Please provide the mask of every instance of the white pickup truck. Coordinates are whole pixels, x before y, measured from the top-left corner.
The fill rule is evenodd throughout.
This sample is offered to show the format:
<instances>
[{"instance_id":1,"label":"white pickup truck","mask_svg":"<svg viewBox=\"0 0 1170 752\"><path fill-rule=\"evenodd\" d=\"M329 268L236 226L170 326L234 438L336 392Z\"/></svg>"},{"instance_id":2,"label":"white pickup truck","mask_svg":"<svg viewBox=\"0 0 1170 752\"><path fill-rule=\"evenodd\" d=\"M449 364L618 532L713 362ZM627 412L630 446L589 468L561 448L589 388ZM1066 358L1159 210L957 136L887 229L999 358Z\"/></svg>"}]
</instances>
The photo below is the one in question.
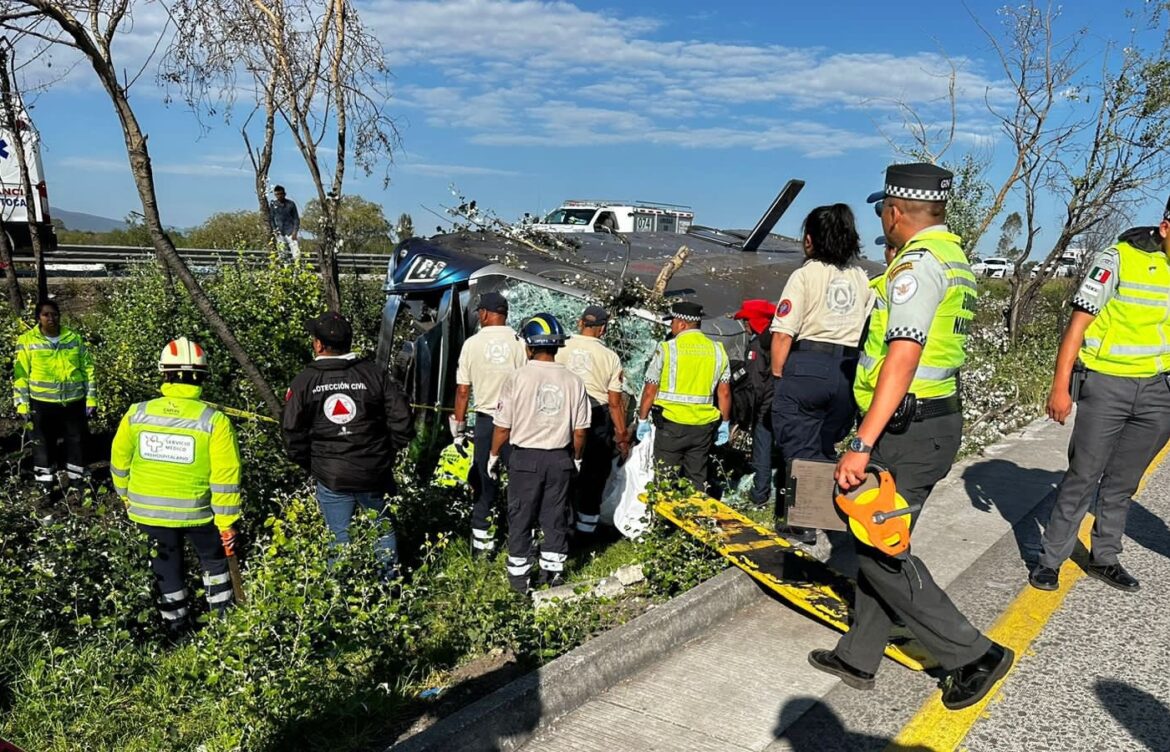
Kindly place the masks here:
<instances>
[{"instance_id":1,"label":"white pickup truck","mask_svg":"<svg viewBox=\"0 0 1170 752\"><path fill-rule=\"evenodd\" d=\"M56 235L50 219L47 189L40 153L40 142L39 135L22 104L18 101L16 105L17 124L23 140L30 181L34 195L32 200L34 219L31 225L29 219L29 202L24 191L12 133L8 130L0 128L0 226L9 236L12 247L22 256L30 253L32 227L38 232L46 251L55 250L57 245Z\"/></svg>"},{"instance_id":2,"label":"white pickup truck","mask_svg":"<svg viewBox=\"0 0 1170 752\"><path fill-rule=\"evenodd\" d=\"M694 221L694 212L687 206L647 202L630 202L574 199L565 201L558 209L548 214L541 222L533 224L533 229L555 233L581 233L614 231L624 233L640 232L685 233Z\"/></svg>"}]
</instances>

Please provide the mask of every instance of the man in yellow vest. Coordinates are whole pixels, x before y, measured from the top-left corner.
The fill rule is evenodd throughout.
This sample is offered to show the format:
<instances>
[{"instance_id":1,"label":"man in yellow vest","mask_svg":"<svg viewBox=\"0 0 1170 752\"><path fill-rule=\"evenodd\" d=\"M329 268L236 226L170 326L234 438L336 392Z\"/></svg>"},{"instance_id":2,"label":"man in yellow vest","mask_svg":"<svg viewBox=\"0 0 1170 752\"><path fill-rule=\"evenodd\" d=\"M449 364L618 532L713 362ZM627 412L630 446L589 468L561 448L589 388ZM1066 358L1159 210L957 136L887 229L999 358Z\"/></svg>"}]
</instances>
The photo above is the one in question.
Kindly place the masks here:
<instances>
[{"instance_id":1,"label":"man in yellow vest","mask_svg":"<svg viewBox=\"0 0 1170 752\"><path fill-rule=\"evenodd\" d=\"M655 414L654 456L657 467L675 471L701 491L708 487L708 461L713 446L725 445L730 437L730 421L732 405L729 361L723 345L711 340L699 330L704 311L700 304L685 301L672 304L670 317L671 337L659 345L647 368L638 414L637 439L642 440L649 434L651 409Z\"/></svg>"},{"instance_id":2,"label":"man in yellow vest","mask_svg":"<svg viewBox=\"0 0 1170 752\"><path fill-rule=\"evenodd\" d=\"M1069 450L1069 467L1061 483L1042 541L1043 551L1028 580L1033 587L1043 590L1057 590L1059 567L1074 551L1078 529L1094 497L1097 503L1087 574L1125 592L1140 590L1139 581L1125 570L1118 561L1130 503L1146 467L1170 437L1170 237L1170 201L1158 226L1135 227L1123 233L1112 247L1098 253L1072 301L1073 311L1061 342L1047 408L1049 417L1063 424L1071 413L1073 399L1069 391L1074 378L1078 379L1078 410ZM1074 365L1078 358L1085 368L1074 375Z\"/></svg>"},{"instance_id":3,"label":"man in yellow vest","mask_svg":"<svg viewBox=\"0 0 1170 752\"><path fill-rule=\"evenodd\" d=\"M221 614L234 602L228 562L235 542L235 524L240 515L240 458L234 430L226 416L199 399L208 371L207 355L199 345L183 337L169 343L162 352L158 366L163 376L162 397L133 405L120 422L111 450L110 469L115 489L127 506L129 517L151 538L155 552L151 564L159 591L158 607L169 634L177 637L192 625L183 570L183 538L191 540L203 569L203 582L209 608Z\"/></svg>"},{"instance_id":4,"label":"man in yellow vest","mask_svg":"<svg viewBox=\"0 0 1170 752\"><path fill-rule=\"evenodd\" d=\"M83 339L75 330L61 325L59 306L54 300L41 300L36 305L37 325L22 334L17 340L13 376L14 400L17 412L31 422L34 478L46 490L51 489L54 479L54 458L58 441L64 445L64 470L72 485L85 475L84 448L88 434L87 419L96 413L97 401L93 359Z\"/></svg>"},{"instance_id":5,"label":"man in yellow vest","mask_svg":"<svg viewBox=\"0 0 1170 752\"><path fill-rule=\"evenodd\" d=\"M910 505L923 505L935 484L947 474L959 448L963 424L956 376L965 360L964 346L972 317L977 284L957 237L943 224L953 174L931 164L891 165L886 172L885 190L869 197L882 202L879 211L885 236L898 251L874 287L876 299L856 377L854 395L864 417L847 452L840 458L834 478L843 490L854 489L864 481L871 462L890 469L899 491ZM859 568L852 625L833 650L816 650L809 654L809 663L858 689L871 689L896 615L949 673L943 683L942 704L953 711L975 704L1009 671L1014 657L1011 650L990 641L969 622L932 578L925 564L908 550L896 559L857 541Z\"/></svg>"}]
</instances>

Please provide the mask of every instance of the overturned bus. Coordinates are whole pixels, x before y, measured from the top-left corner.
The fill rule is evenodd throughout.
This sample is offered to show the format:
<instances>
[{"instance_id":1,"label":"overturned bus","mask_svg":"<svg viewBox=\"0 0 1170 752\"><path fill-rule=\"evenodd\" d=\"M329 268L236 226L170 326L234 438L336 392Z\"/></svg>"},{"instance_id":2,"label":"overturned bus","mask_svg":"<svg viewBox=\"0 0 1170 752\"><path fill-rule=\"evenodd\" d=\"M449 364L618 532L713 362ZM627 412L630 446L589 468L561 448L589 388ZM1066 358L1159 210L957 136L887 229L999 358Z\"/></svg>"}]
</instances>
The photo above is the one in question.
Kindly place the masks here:
<instances>
[{"instance_id":1,"label":"overturned bus","mask_svg":"<svg viewBox=\"0 0 1170 752\"><path fill-rule=\"evenodd\" d=\"M769 232L804 184L790 180L750 233L694 226L686 233L584 233L575 235L576 249L548 254L492 233L455 233L407 240L396 248L388 268L384 289L386 298L376 358L405 385L414 404L451 407L455 391L455 366L462 344L479 326L474 302L481 293L497 290L510 300L509 322L516 328L524 318L542 311L552 312L572 332L585 304L621 290L625 281L633 277L651 289L663 267L685 245L691 253L670 278L664 297L691 300L703 304L707 317L701 325L705 333L724 344L732 360L743 357L747 337L740 323L730 317L743 300L753 298L777 300L789 274L806 260L801 242ZM659 315L636 306L612 312L606 343L620 355L625 369L625 391L636 398L641 389L644 371L656 345L666 334Z\"/></svg>"}]
</instances>

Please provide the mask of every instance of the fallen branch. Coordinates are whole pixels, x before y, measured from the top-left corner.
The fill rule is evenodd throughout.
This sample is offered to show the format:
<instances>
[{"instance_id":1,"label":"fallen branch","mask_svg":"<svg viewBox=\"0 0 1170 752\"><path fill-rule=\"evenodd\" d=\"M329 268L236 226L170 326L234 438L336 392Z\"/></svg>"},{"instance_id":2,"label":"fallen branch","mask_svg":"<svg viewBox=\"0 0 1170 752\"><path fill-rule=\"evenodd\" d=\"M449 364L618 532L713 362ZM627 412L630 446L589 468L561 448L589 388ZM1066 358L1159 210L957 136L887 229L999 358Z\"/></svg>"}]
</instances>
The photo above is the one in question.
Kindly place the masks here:
<instances>
[{"instance_id":1,"label":"fallen branch","mask_svg":"<svg viewBox=\"0 0 1170 752\"><path fill-rule=\"evenodd\" d=\"M683 245L678 250L665 264L657 276L654 284L653 291L656 295L661 296L665 295L666 288L674 274L680 269L690 255L691 251L687 246Z\"/></svg>"}]
</instances>

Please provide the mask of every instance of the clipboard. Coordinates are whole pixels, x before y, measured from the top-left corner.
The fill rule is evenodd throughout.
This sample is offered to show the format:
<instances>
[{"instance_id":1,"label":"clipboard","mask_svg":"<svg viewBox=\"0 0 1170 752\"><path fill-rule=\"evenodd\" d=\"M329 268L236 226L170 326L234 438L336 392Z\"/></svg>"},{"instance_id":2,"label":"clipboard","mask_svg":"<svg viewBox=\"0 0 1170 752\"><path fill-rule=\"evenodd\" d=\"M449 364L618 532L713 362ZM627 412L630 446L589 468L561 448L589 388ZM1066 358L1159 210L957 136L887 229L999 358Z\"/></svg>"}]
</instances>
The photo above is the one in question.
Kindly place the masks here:
<instances>
[{"instance_id":1,"label":"clipboard","mask_svg":"<svg viewBox=\"0 0 1170 752\"><path fill-rule=\"evenodd\" d=\"M846 519L834 502L835 483L834 476L836 462L826 460L794 459L787 463L786 501L787 507L786 524L790 526L841 532L849 531ZM877 479L870 476L857 492L878 486Z\"/></svg>"}]
</instances>

